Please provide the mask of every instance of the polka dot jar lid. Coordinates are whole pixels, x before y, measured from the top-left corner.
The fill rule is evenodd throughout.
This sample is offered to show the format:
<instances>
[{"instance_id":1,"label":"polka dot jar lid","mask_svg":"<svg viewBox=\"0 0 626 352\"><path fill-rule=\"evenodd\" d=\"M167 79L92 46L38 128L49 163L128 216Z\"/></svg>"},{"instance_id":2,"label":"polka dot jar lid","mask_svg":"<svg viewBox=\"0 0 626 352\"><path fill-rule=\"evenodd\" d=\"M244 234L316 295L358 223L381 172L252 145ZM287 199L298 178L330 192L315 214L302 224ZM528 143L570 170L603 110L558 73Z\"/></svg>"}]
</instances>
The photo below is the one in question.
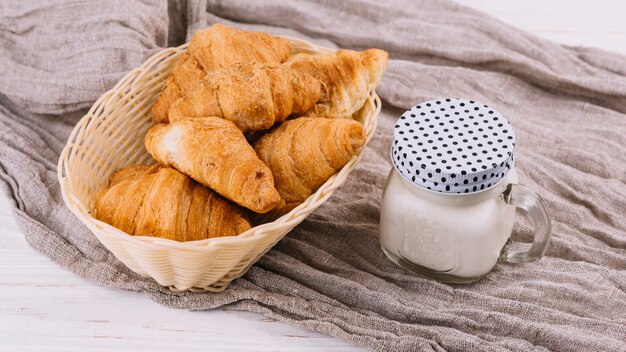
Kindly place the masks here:
<instances>
[{"instance_id":1,"label":"polka dot jar lid","mask_svg":"<svg viewBox=\"0 0 626 352\"><path fill-rule=\"evenodd\" d=\"M513 166L515 141L515 136L511 125L503 115L486 105L470 100L448 98L432 100L415 106L403 114L399 119L394 130L394 139L391 152L393 165L400 174L416 185L435 191L446 193L473 193L489 188L502 180Z\"/></svg>"}]
</instances>

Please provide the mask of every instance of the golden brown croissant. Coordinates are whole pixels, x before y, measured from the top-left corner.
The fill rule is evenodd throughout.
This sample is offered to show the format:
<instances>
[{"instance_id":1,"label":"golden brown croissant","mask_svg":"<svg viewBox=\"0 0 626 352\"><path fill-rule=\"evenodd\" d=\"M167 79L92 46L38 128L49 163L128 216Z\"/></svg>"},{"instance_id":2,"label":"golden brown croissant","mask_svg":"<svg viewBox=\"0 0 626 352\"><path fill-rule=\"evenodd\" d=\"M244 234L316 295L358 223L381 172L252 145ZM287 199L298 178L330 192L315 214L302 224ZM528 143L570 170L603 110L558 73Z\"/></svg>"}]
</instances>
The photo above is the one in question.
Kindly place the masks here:
<instances>
[{"instance_id":1,"label":"golden brown croissant","mask_svg":"<svg viewBox=\"0 0 626 352\"><path fill-rule=\"evenodd\" d=\"M195 58L188 53L185 53L168 78L166 84L157 101L153 106L151 111L153 120L158 123L166 123L168 120L168 113L172 104L186 92L199 83L206 74Z\"/></svg>"},{"instance_id":2,"label":"golden brown croissant","mask_svg":"<svg viewBox=\"0 0 626 352\"><path fill-rule=\"evenodd\" d=\"M151 109L151 116L153 120L158 123L168 123L168 112L170 107L177 99L181 97L180 89L173 76L173 74L170 74L166 81L165 85L159 96L157 100Z\"/></svg>"},{"instance_id":3,"label":"golden brown croissant","mask_svg":"<svg viewBox=\"0 0 626 352\"><path fill-rule=\"evenodd\" d=\"M195 33L190 42L189 51L198 61L207 72L226 67L242 62L263 63L284 62L290 57L291 45L287 40L264 33L246 31L225 26L221 24L215 24L211 27Z\"/></svg>"},{"instance_id":4,"label":"golden brown croissant","mask_svg":"<svg viewBox=\"0 0 626 352\"><path fill-rule=\"evenodd\" d=\"M148 132L145 142L146 149L159 162L172 166L238 204L259 213L267 212L279 204L282 199L274 187L274 182L270 169L259 159L241 131L230 121L215 117L205 118L180 118L167 125L161 124L155 126Z\"/></svg>"},{"instance_id":5,"label":"golden brown croissant","mask_svg":"<svg viewBox=\"0 0 626 352\"><path fill-rule=\"evenodd\" d=\"M173 169L159 165L138 165L117 170L110 178L108 187L99 191L96 195L94 204L96 218L132 235L160 237L180 241L200 240L215 237L238 235L252 227L241 209L221 197L216 193Z\"/></svg>"},{"instance_id":6,"label":"golden brown croissant","mask_svg":"<svg viewBox=\"0 0 626 352\"><path fill-rule=\"evenodd\" d=\"M169 109L175 100L185 95L188 90L196 85L204 76L208 72L242 62L261 63L283 62L289 58L291 46L287 40L262 33L250 32L228 27L220 24L216 24L209 28L195 33L190 43L188 51L179 61L169 77L163 90L151 111L154 121L160 123L167 123Z\"/></svg>"},{"instance_id":7,"label":"golden brown croissant","mask_svg":"<svg viewBox=\"0 0 626 352\"><path fill-rule=\"evenodd\" d=\"M244 132L268 129L276 123L282 121L291 114L301 114L314 107L323 95L323 88L320 81L309 75L280 64L237 64L227 68L217 70L207 74L201 85L189 92L187 96L176 101L172 106L169 113L170 121L180 117L196 117L213 116L222 117L233 122Z\"/></svg>"},{"instance_id":8,"label":"golden brown croissant","mask_svg":"<svg viewBox=\"0 0 626 352\"><path fill-rule=\"evenodd\" d=\"M362 125L354 120L307 118L302 117L286 121L262 137L255 143L254 147L260 159L268 165L274 177L276 188L285 202L275 213L285 213L304 201L334 174L338 171L363 147L366 138L365 131Z\"/></svg>"},{"instance_id":9,"label":"golden brown croissant","mask_svg":"<svg viewBox=\"0 0 626 352\"><path fill-rule=\"evenodd\" d=\"M324 83L326 87L328 96L326 102L318 104L304 116L311 117L334 118L349 118L363 106L371 90L377 86L386 67L388 55L385 51L377 49L370 49L360 52L349 50L341 50L331 53L319 55L313 55L301 53L294 56L289 60L289 65L296 70L310 74Z\"/></svg>"}]
</instances>

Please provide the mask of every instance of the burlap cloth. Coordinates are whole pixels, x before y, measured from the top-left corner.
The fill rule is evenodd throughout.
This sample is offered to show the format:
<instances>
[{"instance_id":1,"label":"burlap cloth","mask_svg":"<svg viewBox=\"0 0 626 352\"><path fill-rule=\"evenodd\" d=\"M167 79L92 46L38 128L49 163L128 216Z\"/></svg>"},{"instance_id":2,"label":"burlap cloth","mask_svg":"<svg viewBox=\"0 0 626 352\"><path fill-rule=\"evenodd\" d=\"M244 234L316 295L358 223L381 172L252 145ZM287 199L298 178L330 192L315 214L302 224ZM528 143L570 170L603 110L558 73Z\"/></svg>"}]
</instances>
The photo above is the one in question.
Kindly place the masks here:
<instances>
[{"instance_id":1,"label":"burlap cloth","mask_svg":"<svg viewBox=\"0 0 626 352\"><path fill-rule=\"evenodd\" d=\"M526 34L481 13L447 1L235 1L195 1L146 4L140 1L12 1L0 3L0 176L2 189L12 200L20 227L31 246L63 267L98 284L146 293L151 299L170 307L198 310L219 307L256 311L271 317L328 334L380 351L446 350L451 351L494 350L626 351L626 57L596 49L561 46ZM133 273L116 260L63 205L56 176L56 160L73 126L91 104L128 71L165 46L182 44L195 30L216 22L245 28L302 37L321 44L356 49L379 47L391 53L389 68L378 90L384 101L378 130L357 170L333 197L286 237L245 275L220 294L173 293ZM467 97L494 106L511 121L517 133L517 166L522 182L544 196L553 220L553 237L546 258L533 265L500 264L486 279L472 285L451 286L415 277L390 263L378 248L379 199L390 165L388 157L393 122L405 108L433 97ZM515 239L530 241L530 228L523 222L515 228Z\"/></svg>"}]
</instances>

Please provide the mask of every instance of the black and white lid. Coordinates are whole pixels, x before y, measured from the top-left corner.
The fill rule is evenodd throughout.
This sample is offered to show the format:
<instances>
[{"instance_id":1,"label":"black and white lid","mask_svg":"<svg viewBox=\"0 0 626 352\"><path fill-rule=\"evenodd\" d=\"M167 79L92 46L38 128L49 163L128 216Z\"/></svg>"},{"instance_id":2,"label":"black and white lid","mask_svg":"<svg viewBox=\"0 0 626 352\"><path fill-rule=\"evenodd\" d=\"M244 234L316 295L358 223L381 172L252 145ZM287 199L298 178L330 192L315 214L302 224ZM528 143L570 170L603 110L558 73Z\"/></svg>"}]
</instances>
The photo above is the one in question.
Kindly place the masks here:
<instances>
[{"instance_id":1,"label":"black and white lid","mask_svg":"<svg viewBox=\"0 0 626 352\"><path fill-rule=\"evenodd\" d=\"M496 184L504 178L513 166L514 158L515 135L511 125L503 115L486 105L470 100L448 98L432 100L415 106L401 115L395 127L391 155L393 165L400 174L416 185L435 191L446 193L471 193L486 189Z\"/></svg>"}]
</instances>

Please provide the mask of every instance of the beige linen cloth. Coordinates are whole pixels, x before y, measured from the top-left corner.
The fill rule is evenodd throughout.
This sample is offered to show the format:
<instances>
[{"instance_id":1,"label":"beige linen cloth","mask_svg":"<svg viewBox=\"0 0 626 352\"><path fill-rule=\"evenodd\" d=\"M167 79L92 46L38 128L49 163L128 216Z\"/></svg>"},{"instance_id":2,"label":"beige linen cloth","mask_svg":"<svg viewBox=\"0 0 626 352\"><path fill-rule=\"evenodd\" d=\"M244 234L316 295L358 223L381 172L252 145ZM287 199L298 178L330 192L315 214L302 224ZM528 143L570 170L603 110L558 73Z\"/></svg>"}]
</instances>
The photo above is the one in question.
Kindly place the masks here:
<instances>
[{"instance_id":1,"label":"beige linen cloth","mask_svg":"<svg viewBox=\"0 0 626 352\"><path fill-rule=\"evenodd\" d=\"M28 242L43 255L80 276L102 285L147 293L153 300L170 307L199 310L223 307L260 312L272 318L326 333L378 351L545 351L626 351L626 57L599 49L559 46L515 29L481 13L446 0L436 1L211 1L165 2L119 1L14 1L0 2L0 169L1 187L13 202L15 216ZM56 176L56 161L72 128L88 107L123 75L163 47L181 44L196 30L216 22L249 29L302 37L320 44L355 49L378 47L391 53L389 67L378 90L384 102L377 133L365 151L365 157L343 187L227 290L219 294L173 293L133 273L113 257L63 204ZM553 236L545 258L532 265L499 264L487 278L473 285L451 286L420 278L392 265L378 248L379 200L390 165L388 156L394 121L407 107L434 97L465 97L494 106L510 120L517 134L516 160L522 183L544 196L553 220ZM514 239L530 242L531 229L523 220L515 229Z\"/></svg>"}]
</instances>

